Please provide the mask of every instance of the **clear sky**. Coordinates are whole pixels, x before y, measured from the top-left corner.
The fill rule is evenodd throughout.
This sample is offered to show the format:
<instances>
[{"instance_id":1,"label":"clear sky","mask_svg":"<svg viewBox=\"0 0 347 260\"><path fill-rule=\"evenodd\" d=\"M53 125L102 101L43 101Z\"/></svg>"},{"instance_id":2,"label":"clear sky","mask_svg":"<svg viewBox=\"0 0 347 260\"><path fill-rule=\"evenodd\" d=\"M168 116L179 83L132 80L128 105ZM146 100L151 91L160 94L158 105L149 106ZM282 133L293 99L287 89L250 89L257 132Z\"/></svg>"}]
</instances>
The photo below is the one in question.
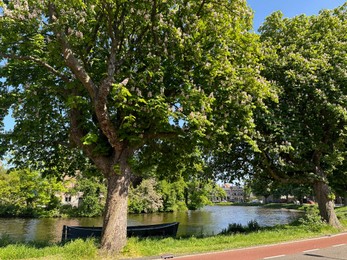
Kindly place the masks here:
<instances>
[{"instance_id":1,"label":"clear sky","mask_svg":"<svg viewBox=\"0 0 347 260\"><path fill-rule=\"evenodd\" d=\"M291 17L302 14L311 15L318 14L319 11L323 9L333 9L344 4L347 0L247 0L248 4L254 11L254 26L255 32L263 22L267 16L269 16L272 12L281 10L285 17ZM5 119L5 129L11 129L14 123L13 119L9 115Z\"/></svg>"},{"instance_id":2,"label":"clear sky","mask_svg":"<svg viewBox=\"0 0 347 260\"><path fill-rule=\"evenodd\" d=\"M254 13L254 26L255 32L263 22L267 16L276 11L280 10L284 15L284 17L293 17L302 14L311 15L318 14L319 11L323 9L333 9L344 4L347 0L247 0L249 6L253 9Z\"/></svg>"},{"instance_id":3,"label":"clear sky","mask_svg":"<svg viewBox=\"0 0 347 260\"><path fill-rule=\"evenodd\" d=\"M4 120L5 127L5 131L6 130L12 129L14 125L14 121L10 116L6 116Z\"/></svg>"}]
</instances>

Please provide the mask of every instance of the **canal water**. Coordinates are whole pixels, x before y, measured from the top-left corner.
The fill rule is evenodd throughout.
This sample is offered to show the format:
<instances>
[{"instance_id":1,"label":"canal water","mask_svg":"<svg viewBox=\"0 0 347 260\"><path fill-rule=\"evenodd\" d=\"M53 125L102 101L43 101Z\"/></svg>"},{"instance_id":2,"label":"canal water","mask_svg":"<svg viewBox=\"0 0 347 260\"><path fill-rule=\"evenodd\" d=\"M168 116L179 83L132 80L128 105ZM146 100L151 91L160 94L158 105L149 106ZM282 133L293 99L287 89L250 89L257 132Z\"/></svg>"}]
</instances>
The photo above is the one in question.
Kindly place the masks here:
<instances>
[{"instance_id":1,"label":"canal water","mask_svg":"<svg viewBox=\"0 0 347 260\"><path fill-rule=\"evenodd\" d=\"M271 209L255 206L207 206L200 210L183 212L163 213L141 214L128 214L128 225L154 224L178 221L180 223L177 236L192 235L214 235L219 233L230 224L235 223L239 223L245 225L252 220L256 220L260 226L271 226L288 223L299 217L301 212L283 209ZM90 226L102 226L102 217L97 218L76 218L66 219L58 218L31 219L11 218L13 219L0 218L0 236L7 234L11 238L20 241L38 241L42 240L46 241L57 242L61 240L61 236L63 225Z\"/></svg>"}]
</instances>

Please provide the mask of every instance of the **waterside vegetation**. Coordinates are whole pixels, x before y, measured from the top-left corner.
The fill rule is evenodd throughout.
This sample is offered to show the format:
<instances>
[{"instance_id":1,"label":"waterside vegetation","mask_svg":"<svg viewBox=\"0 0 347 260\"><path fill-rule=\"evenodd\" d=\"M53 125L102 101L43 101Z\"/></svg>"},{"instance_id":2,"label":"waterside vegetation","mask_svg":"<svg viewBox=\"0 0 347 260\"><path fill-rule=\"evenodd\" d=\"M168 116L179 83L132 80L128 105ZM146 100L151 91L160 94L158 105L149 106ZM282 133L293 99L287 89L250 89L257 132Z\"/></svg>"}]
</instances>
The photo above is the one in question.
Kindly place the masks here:
<instances>
[{"instance_id":1,"label":"waterside vegetation","mask_svg":"<svg viewBox=\"0 0 347 260\"><path fill-rule=\"evenodd\" d=\"M21 169L9 171L0 166L0 196L2 199L0 203L0 217L32 217L36 218L53 217L94 217L102 215L105 204L106 184L102 178L94 176L84 176L81 174L74 178L70 178L69 181L62 181L53 176L42 176L40 172L27 169ZM130 186L129 192L128 209L128 213L145 213L182 211L199 209L206 205L212 204L211 199L212 194L223 197L225 195L225 191L211 181L187 180L178 177L176 181L159 180L154 178L149 178L138 181ZM76 194L84 194L79 197L80 201L76 207L71 204L63 204L64 197L76 196Z\"/></svg>"}]
</instances>

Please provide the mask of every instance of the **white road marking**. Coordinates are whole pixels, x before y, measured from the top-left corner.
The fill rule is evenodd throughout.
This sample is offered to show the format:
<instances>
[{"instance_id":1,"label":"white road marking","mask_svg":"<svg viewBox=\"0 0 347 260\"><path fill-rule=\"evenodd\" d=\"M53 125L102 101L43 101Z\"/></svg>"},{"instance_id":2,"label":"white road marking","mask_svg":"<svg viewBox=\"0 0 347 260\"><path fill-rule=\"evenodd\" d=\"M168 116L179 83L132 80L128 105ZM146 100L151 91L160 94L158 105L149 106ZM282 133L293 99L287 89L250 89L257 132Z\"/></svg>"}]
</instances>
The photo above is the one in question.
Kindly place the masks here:
<instances>
[{"instance_id":1,"label":"white road marking","mask_svg":"<svg viewBox=\"0 0 347 260\"><path fill-rule=\"evenodd\" d=\"M264 259L272 259L280 257L284 257L286 255L278 255L274 256L263 258Z\"/></svg>"},{"instance_id":2,"label":"white road marking","mask_svg":"<svg viewBox=\"0 0 347 260\"><path fill-rule=\"evenodd\" d=\"M314 251L318 251L320 249L313 249L309 250L303 251L303 253L313 252Z\"/></svg>"},{"instance_id":3,"label":"white road marking","mask_svg":"<svg viewBox=\"0 0 347 260\"><path fill-rule=\"evenodd\" d=\"M345 246L347 244L336 244L338 245L334 245L331 247L336 247Z\"/></svg>"}]
</instances>

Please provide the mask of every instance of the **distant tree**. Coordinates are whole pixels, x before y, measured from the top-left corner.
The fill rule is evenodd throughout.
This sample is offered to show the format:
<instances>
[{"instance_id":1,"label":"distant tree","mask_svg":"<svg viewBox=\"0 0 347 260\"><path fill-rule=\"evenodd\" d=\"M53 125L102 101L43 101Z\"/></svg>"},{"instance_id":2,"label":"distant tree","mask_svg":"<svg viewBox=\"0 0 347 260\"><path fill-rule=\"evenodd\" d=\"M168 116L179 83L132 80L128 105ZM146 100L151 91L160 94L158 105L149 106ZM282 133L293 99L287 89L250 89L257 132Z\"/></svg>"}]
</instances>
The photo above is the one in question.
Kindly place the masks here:
<instances>
[{"instance_id":1,"label":"distant tree","mask_svg":"<svg viewBox=\"0 0 347 260\"><path fill-rule=\"evenodd\" d=\"M297 200L303 203L303 198L312 195L312 189L309 184L299 184L283 183L279 181L275 180L275 179L268 175L255 175L249 182L249 186L253 194L257 196L263 196L265 199L265 203L269 202L268 197L272 196L274 200L280 200L282 196L286 196L287 201L289 196L293 196Z\"/></svg>"},{"instance_id":2,"label":"distant tree","mask_svg":"<svg viewBox=\"0 0 347 260\"><path fill-rule=\"evenodd\" d=\"M209 195L209 199L211 202L213 198L218 198L223 199L227 197L227 193L226 192L223 188L216 184L212 184L211 187L212 185L211 193Z\"/></svg>"},{"instance_id":3,"label":"distant tree","mask_svg":"<svg viewBox=\"0 0 347 260\"><path fill-rule=\"evenodd\" d=\"M272 179L271 178L262 176L263 177L257 176L250 182L250 187L252 191L252 193L256 196L260 196L264 197L264 203L268 203L268 199L274 192L274 183Z\"/></svg>"},{"instance_id":4,"label":"distant tree","mask_svg":"<svg viewBox=\"0 0 347 260\"><path fill-rule=\"evenodd\" d=\"M8 172L2 171L0 175L0 189L1 205L14 207L18 209L18 215L29 209L30 214L35 214L35 210L38 212L50 205L55 198L55 194L56 194L64 190L64 187L58 182L54 176L52 176L45 178L37 171L32 171L28 169L23 169L19 170L15 170Z\"/></svg>"},{"instance_id":5,"label":"distant tree","mask_svg":"<svg viewBox=\"0 0 347 260\"><path fill-rule=\"evenodd\" d=\"M171 182L164 180L159 181L158 186L158 190L160 193L162 197L163 201L163 211L183 211L188 210L187 206L185 202L185 191L187 187L187 183L185 182L183 178L179 178L177 181Z\"/></svg>"},{"instance_id":6,"label":"distant tree","mask_svg":"<svg viewBox=\"0 0 347 260\"><path fill-rule=\"evenodd\" d=\"M157 183L155 179L145 179L135 188L131 187L129 193L129 212L134 213L147 213L156 212L163 208L163 202L162 198L160 194L157 190Z\"/></svg>"},{"instance_id":7,"label":"distant tree","mask_svg":"<svg viewBox=\"0 0 347 260\"><path fill-rule=\"evenodd\" d=\"M274 191L274 193L275 197L280 198L280 196L286 196L287 201L289 196L293 196L295 200L297 200L302 203L304 202L304 198L307 197L312 197L313 195L313 190L310 184L301 184L281 183L280 181Z\"/></svg>"},{"instance_id":8,"label":"distant tree","mask_svg":"<svg viewBox=\"0 0 347 260\"><path fill-rule=\"evenodd\" d=\"M186 195L186 202L188 209L195 210L201 208L206 205L210 205L212 204L211 200L210 200L213 187L210 182L206 182L198 180L193 180L189 182L188 181L185 197Z\"/></svg>"},{"instance_id":9,"label":"distant tree","mask_svg":"<svg viewBox=\"0 0 347 260\"><path fill-rule=\"evenodd\" d=\"M106 186L102 178L99 178L94 176L90 176L86 177L82 175L77 176L76 184L70 192L74 194L82 193L81 202L76 210L78 216L88 217L101 216L104 209L106 190Z\"/></svg>"},{"instance_id":10,"label":"distant tree","mask_svg":"<svg viewBox=\"0 0 347 260\"><path fill-rule=\"evenodd\" d=\"M243 198L245 202L248 202L250 199L252 191L251 184L251 182L248 177L247 179L244 180L244 184L243 188L244 194L244 198Z\"/></svg>"},{"instance_id":11,"label":"distant tree","mask_svg":"<svg viewBox=\"0 0 347 260\"><path fill-rule=\"evenodd\" d=\"M215 185L210 182L196 181L198 180L185 182L183 178L180 178L172 183L165 180L158 181L152 178L153 179L144 179L140 184L135 187L131 187L129 193L129 212L134 213L145 213L161 211L184 211L190 209L195 210L211 204L211 198L213 193L223 197L226 195L224 190L215 186Z\"/></svg>"},{"instance_id":12,"label":"distant tree","mask_svg":"<svg viewBox=\"0 0 347 260\"><path fill-rule=\"evenodd\" d=\"M341 165L335 169L334 170L334 174L328 176L329 183L336 194L338 196L343 198L344 200L344 205L347 206L347 170L346 172L347 161L345 160L342 165Z\"/></svg>"}]
</instances>

